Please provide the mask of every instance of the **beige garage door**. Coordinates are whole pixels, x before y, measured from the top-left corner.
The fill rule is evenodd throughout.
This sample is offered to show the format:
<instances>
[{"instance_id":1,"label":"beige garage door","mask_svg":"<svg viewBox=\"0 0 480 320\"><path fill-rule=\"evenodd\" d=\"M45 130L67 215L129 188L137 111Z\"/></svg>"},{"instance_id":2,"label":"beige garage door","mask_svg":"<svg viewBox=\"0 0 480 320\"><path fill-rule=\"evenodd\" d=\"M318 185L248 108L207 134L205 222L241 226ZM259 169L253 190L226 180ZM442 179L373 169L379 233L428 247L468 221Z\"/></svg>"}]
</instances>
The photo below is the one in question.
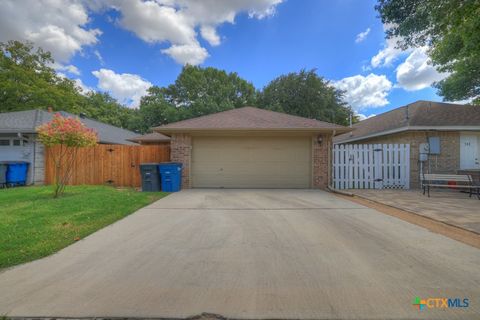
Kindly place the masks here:
<instances>
[{"instance_id":1,"label":"beige garage door","mask_svg":"<svg viewBox=\"0 0 480 320\"><path fill-rule=\"evenodd\" d=\"M192 187L233 188L309 188L311 179L311 140L307 137L194 137L192 153Z\"/></svg>"}]
</instances>

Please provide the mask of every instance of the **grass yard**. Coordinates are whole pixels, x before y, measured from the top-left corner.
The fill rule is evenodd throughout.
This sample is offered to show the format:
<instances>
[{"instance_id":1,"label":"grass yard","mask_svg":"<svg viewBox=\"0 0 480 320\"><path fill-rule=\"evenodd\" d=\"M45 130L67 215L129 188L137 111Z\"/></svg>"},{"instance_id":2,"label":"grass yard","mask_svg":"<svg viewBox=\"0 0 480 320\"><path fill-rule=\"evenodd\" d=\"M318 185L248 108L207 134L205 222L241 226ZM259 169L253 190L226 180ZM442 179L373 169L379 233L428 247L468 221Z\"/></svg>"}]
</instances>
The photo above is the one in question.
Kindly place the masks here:
<instances>
[{"instance_id":1,"label":"grass yard","mask_svg":"<svg viewBox=\"0 0 480 320\"><path fill-rule=\"evenodd\" d=\"M57 199L52 198L52 189L49 185L39 187L26 187L6 189L0 189L0 268L7 267L41 258L51 254L90 234L167 195L167 193L148 193L138 192L132 189L118 189L106 186L68 186L65 195Z\"/></svg>"}]
</instances>

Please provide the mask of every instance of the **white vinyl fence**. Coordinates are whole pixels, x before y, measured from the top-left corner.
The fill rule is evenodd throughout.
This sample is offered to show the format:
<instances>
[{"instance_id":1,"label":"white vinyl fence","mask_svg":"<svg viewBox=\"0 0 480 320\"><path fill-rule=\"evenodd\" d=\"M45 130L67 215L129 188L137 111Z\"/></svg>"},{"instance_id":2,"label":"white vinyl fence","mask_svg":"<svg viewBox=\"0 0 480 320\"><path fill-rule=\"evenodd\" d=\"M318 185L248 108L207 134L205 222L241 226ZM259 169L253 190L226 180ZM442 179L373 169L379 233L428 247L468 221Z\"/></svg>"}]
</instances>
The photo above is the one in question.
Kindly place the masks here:
<instances>
[{"instance_id":1,"label":"white vinyl fence","mask_svg":"<svg viewBox=\"0 0 480 320\"><path fill-rule=\"evenodd\" d=\"M334 145L333 152L333 184L336 189L381 189L388 188L409 189L410 165L410 144L365 144L361 145L349 144L343 145Z\"/></svg>"}]
</instances>

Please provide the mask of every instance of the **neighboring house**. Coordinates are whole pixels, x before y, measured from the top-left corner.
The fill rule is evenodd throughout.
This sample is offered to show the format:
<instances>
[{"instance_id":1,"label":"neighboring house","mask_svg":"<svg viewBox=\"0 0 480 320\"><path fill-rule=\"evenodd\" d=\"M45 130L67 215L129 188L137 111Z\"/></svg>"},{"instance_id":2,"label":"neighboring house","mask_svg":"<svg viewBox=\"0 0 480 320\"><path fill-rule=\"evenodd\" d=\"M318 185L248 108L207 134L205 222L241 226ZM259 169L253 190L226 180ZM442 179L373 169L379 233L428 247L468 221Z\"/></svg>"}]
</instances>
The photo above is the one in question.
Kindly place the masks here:
<instances>
[{"instance_id":1,"label":"neighboring house","mask_svg":"<svg viewBox=\"0 0 480 320\"><path fill-rule=\"evenodd\" d=\"M462 169L472 172L480 170L480 107L475 106L425 101L418 101L413 103L370 118L355 124L352 132L343 134L334 138L334 144L391 144L395 143L404 144L410 144L411 187L419 187L420 171L435 173L455 173ZM424 161L420 161L420 153L427 154Z\"/></svg>"},{"instance_id":2,"label":"neighboring house","mask_svg":"<svg viewBox=\"0 0 480 320\"><path fill-rule=\"evenodd\" d=\"M157 145L161 144L161 145L170 143L170 137L167 136L157 132L153 132L143 135L135 136L135 137L127 139L127 140L144 145Z\"/></svg>"},{"instance_id":3,"label":"neighboring house","mask_svg":"<svg viewBox=\"0 0 480 320\"><path fill-rule=\"evenodd\" d=\"M154 128L155 131L171 136L171 160L183 163L182 188L201 187L228 188L326 188L330 182L330 172L332 139L334 135L350 131L350 128L334 124L251 107L244 107L169 124Z\"/></svg>"},{"instance_id":4,"label":"neighboring house","mask_svg":"<svg viewBox=\"0 0 480 320\"><path fill-rule=\"evenodd\" d=\"M53 118L54 113L41 110L29 110L16 112L0 113L0 161L25 161L30 163L27 184L42 184L44 180L44 148L42 144L36 140L36 127L49 121ZM88 127L93 129L98 133L99 143L108 144L136 144L126 139L134 137L136 133L116 127L84 117L79 117L82 122ZM64 116L68 116L77 117L77 116L66 112L60 111L59 113Z\"/></svg>"}]
</instances>

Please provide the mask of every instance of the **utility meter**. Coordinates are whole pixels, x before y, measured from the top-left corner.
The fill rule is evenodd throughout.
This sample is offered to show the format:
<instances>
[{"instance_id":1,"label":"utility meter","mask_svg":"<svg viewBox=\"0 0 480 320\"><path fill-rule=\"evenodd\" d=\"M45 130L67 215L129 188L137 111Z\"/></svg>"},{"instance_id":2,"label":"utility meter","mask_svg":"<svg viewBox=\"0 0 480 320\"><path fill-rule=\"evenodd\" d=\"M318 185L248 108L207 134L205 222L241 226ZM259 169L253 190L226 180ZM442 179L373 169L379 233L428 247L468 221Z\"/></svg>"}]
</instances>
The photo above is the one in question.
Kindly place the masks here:
<instances>
[{"instance_id":1,"label":"utility meter","mask_svg":"<svg viewBox=\"0 0 480 320\"><path fill-rule=\"evenodd\" d=\"M429 144L427 143L421 143L419 146L419 160L423 162L428 160L429 148Z\"/></svg>"}]
</instances>

